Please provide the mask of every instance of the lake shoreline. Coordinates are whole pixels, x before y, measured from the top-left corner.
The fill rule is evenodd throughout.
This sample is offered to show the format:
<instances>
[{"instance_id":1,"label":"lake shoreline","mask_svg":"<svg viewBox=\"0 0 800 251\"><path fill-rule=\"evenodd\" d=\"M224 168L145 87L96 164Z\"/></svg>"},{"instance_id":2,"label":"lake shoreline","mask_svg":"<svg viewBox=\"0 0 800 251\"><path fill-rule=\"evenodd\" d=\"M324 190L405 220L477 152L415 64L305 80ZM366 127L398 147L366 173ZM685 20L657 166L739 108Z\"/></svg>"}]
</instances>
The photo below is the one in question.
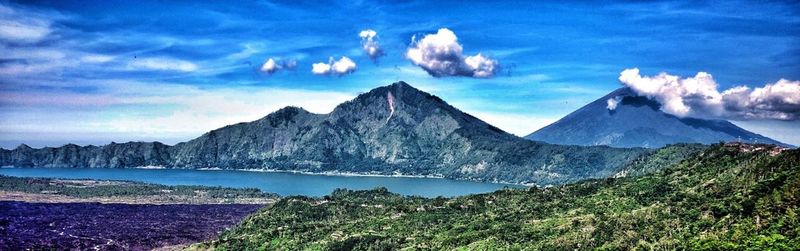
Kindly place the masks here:
<instances>
[{"instance_id":1,"label":"lake shoreline","mask_svg":"<svg viewBox=\"0 0 800 251\"><path fill-rule=\"evenodd\" d=\"M471 194L488 193L508 187L525 189L525 186L492 182L484 182L461 179L453 179L430 175L382 174L370 173L332 172L318 173L314 172L267 169L240 169L224 170L207 168L203 169L158 169L150 167L145 169L139 168L109 169L103 168L0 168L0 174L19 177L43 177L59 179L88 179L129 181L169 185L196 185L216 187L245 188L255 188L282 196L300 195L314 197L329 195L333 191L340 188L352 190L369 190L378 187L385 187L393 192L404 195L431 197L450 197Z\"/></svg>"},{"instance_id":2,"label":"lake shoreline","mask_svg":"<svg viewBox=\"0 0 800 251\"><path fill-rule=\"evenodd\" d=\"M444 179L458 181L466 181L482 183L499 184L504 185L523 186L528 187L537 186L536 184L526 183L518 183L486 181L467 179L448 178L441 175L421 175L399 174L377 174L369 173L347 172L334 171L316 172L275 169L201 169L196 169L196 170L207 171L238 171L255 172L278 173L286 173L312 175L346 177L374 177L397 178L409 178L432 179Z\"/></svg>"},{"instance_id":3,"label":"lake shoreline","mask_svg":"<svg viewBox=\"0 0 800 251\"><path fill-rule=\"evenodd\" d=\"M54 178L22 177L0 175L0 201L20 201L34 203L90 203L113 204L141 204L164 205L176 204L199 205L226 204L246 204L265 205L273 203L278 200L280 196L255 189L239 188L225 188L205 186L172 186L134 181L95 179L76 179Z\"/></svg>"},{"instance_id":4,"label":"lake shoreline","mask_svg":"<svg viewBox=\"0 0 800 251\"><path fill-rule=\"evenodd\" d=\"M87 203L110 204L147 205L268 205L273 203L280 198L260 200L237 200L232 202L201 200L189 200L181 198L174 200L167 200L161 196L119 196L97 197L91 197L83 198L58 194L35 193L12 191L4 191L0 190L0 201L14 201L30 203Z\"/></svg>"},{"instance_id":5,"label":"lake shoreline","mask_svg":"<svg viewBox=\"0 0 800 251\"><path fill-rule=\"evenodd\" d=\"M258 169L254 168L242 169L203 168L192 169L180 168L169 168L162 166L140 166L142 167L122 168L125 169L153 170L186 170L209 171L235 171L250 172L273 173L284 173L321 176L344 177L371 177L394 178L409 178L432 179L442 179L458 181L465 181L481 183L495 184L528 187L543 187L533 183L517 183L498 181L487 181L471 179L448 178L438 174L434 175L430 175L394 174L366 173L333 171L315 172L295 170L271 169ZM53 168L61 168L59 167L26 167L4 166L0 166L0 169L31 168L40 168L44 169ZM93 168L96 169L105 169L103 168Z\"/></svg>"}]
</instances>

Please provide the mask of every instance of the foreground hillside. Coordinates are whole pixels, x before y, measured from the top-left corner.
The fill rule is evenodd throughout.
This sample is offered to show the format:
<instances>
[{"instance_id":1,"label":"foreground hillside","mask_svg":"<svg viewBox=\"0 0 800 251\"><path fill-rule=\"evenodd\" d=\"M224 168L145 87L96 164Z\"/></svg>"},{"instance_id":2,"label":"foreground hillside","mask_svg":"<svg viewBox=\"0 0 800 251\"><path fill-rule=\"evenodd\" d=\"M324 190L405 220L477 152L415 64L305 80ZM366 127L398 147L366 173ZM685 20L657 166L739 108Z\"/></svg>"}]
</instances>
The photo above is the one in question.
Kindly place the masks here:
<instances>
[{"instance_id":1,"label":"foreground hillside","mask_svg":"<svg viewBox=\"0 0 800 251\"><path fill-rule=\"evenodd\" d=\"M645 149L623 149L600 146L563 146L525 140L505 132L455 108L436 96L421 91L403 82L399 82L374 89L338 106L330 114L314 114L297 107L284 108L255 121L232 125L211 131L195 139L171 146L159 143L137 142L99 146L79 146L72 144L56 148L33 149L24 145L12 150L0 149L0 166L35 167L121 168L147 166L159 166L175 168L268 169L313 172L339 172L393 175L397 174L435 176L458 179L520 183L557 184L592 178L609 177L632 160L650 151Z\"/></svg>"},{"instance_id":2,"label":"foreground hillside","mask_svg":"<svg viewBox=\"0 0 800 251\"><path fill-rule=\"evenodd\" d=\"M596 249L682 249L713 250L762 249L787 250L800 248L800 220L798 216L800 198L800 150L785 150L763 146L739 145L716 145L677 164L655 173L636 177L587 181L558 187L517 190L503 190L492 193L452 198L429 199L399 196L382 189L367 191L337 191L323 198L288 197L245 219L239 226L221 235L218 240L193 246L200 249L211 248L223 250L261 249L366 250L412 249L513 250L519 249L546 250Z\"/></svg>"}]
</instances>

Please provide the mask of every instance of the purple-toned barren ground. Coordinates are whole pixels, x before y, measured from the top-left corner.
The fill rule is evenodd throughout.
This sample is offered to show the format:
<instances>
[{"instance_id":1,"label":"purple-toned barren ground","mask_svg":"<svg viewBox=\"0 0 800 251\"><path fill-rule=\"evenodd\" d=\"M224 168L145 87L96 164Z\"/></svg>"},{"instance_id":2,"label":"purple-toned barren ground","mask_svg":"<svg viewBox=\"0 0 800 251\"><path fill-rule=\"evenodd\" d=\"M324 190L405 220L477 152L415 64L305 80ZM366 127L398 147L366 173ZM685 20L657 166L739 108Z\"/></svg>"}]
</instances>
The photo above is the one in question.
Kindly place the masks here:
<instances>
[{"instance_id":1,"label":"purple-toned barren ground","mask_svg":"<svg viewBox=\"0 0 800 251\"><path fill-rule=\"evenodd\" d=\"M83 250L97 248L104 250L147 250L159 247L198 242L210 239L226 228L233 226L245 216L258 210L262 205L149 205L82 203L32 203L12 201L0 201L0 250L41 249L53 249L57 250L74 249Z\"/></svg>"}]
</instances>

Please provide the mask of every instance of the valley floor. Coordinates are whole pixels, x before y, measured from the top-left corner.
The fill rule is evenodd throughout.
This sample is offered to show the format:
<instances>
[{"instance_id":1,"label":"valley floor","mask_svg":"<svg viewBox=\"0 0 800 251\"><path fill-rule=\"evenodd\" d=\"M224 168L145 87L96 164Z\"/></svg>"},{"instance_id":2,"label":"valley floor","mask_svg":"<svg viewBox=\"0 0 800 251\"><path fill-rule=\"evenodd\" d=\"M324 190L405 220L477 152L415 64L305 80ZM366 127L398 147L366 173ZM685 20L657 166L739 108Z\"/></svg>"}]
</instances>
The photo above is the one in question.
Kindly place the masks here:
<instances>
[{"instance_id":1,"label":"valley floor","mask_svg":"<svg viewBox=\"0 0 800 251\"><path fill-rule=\"evenodd\" d=\"M240 189L194 186L168 186L134 182L98 180L71 180L36 178L23 178L0 176L0 250L125 250L180 249L189 244L209 240L267 204L273 203L278 197L273 194L263 193L256 189Z\"/></svg>"},{"instance_id":2,"label":"valley floor","mask_svg":"<svg viewBox=\"0 0 800 251\"><path fill-rule=\"evenodd\" d=\"M226 205L216 204L200 205L178 204L163 205L141 204L64 203L35 203L16 201L0 201L0 250L148 250L165 247L177 248L181 246L214 238L218 233L235 224L247 215L257 211L262 205L246 204L230 204Z\"/></svg>"}]
</instances>

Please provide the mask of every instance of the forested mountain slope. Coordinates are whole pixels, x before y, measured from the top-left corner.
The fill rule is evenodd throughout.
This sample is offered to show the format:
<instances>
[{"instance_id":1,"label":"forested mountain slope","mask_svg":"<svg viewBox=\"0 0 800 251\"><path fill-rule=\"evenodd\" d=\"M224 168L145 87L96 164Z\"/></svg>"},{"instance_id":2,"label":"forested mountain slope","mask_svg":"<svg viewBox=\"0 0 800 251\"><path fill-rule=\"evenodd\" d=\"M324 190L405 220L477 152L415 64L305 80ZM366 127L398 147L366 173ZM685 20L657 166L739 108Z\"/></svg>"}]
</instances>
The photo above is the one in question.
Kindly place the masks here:
<instances>
[{"instance_id":1,"label":"forested mountain slope","mask_svg":"<svg viewBox=\"0 0 800 251\"><path fill-rule=\"evenodd\" d=\"M425 249L440 250L563 250L586 249L623 250L635 249L746 250L794 250L800 248L800 220L798 216L800 198L800 149L788 150L765 145L730 144L713 146L661 171L636 177L592 180L556 187L519 190L503 190L492 193L450 198L427 199L416 197L405 197L380 189L369 191L353 191L339 190L323 198L287 197L251 216L216 240L193 247L223 250L260 249L363 250Z\"/></svg>"}]
</instances>

